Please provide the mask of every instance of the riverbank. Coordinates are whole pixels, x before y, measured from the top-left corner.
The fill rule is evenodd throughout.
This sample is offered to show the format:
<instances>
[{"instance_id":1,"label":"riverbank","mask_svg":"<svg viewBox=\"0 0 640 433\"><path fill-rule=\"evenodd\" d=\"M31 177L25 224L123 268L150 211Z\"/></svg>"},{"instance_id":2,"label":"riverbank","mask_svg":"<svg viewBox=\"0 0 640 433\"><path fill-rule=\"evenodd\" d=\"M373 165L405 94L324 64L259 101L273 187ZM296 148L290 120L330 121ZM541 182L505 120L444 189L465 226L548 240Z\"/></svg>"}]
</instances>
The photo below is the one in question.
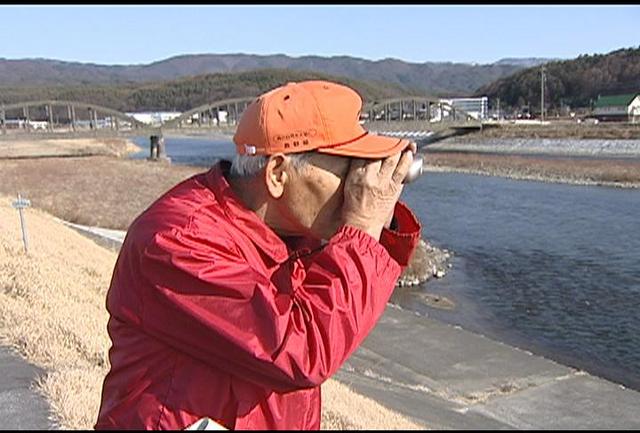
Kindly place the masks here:
<instances>
[{"instance_id":1,"label":"riverbank","mask_svg":"<svg viewBox=\"0 0 640 433\"><path fill-rule=\"evenodd\" d=\"M444 146L437 151L428 148L425 154L425 170L433 172L455 172L533 181L628 188L640 188L640 159L604 158L586 158L566 156L532 155L504 154L475 152L446 151Z\"/></svg>"},{"instance_id":2,"label":"riverbank","mask_svg":"<svg viewBox=\"0 0 640 433\"><path fill-rule=\"evenodd\" d=\"M455 428L504 428L582 426L634 426L631 407L638 404L634 399L629 400L627 390L620 390L616 385L570 370L555 366L552 375L544 374L544 380L538 380L534 367L541 364L548 365L537 357L509 355L514 350L477 336L471 336L456 327L446 326L406 311L397 314L395 309L385 313L386 318L365 345L363 351L358 351L336 378L388 407L394 407L413 418L427 420L428 427ZM64 253L58 253L63 258L58 265L65 268ZM162 164L146 164L159 167L167 167ZM14 241L20 243L19 236Z\"/></svg>"},{"instance_id":3,"label":"riverbank","mask_svg":"<svg viewBox=\"0 0 640 433\"><path fill-rule=\"evenodd\" d=\"M425 167L428 171L465 173L505 177L512 179L632 188L640 188L640 125L616 123L586 124L551 122L547 124L520 125L506 124L484 128L478 132L448 138L425 147Z\"/></svg>"},{"instance_id":4,"label":"riverbank","mask_svg":"<svg viewBox=\"0 0 640 433\"><path fill-rule=\"evenodd\" d=\"M477 140L500 139L571 139L579 140L586 139L603 139L607 140L616 139L626 140L640 138L640 124L632 124L624 122L601 122L596 124L586 121L579 123L575 120L552 120L541 123L534 121L519 122L509 121L497 122L489 125L478 132L459 137L459 142L469 142Z\"/></svg>"},{"instance_id":5,"label":"riverbank","mask_svg":"<svg viewBox=\"0 0 640 433\"><path fill-rule=\"evenodd\" d=\"M372 333L333 378L323 384L322 429L483 429L634 429L640 427L640 417L635 409L640 403L640 393L482 336L389 305ZM20 253L22 246L19 238L0 230L0 244L9 254L0 258L0 301L2 332L8 322L13 331L8 339L24 356L49 361L46 375L38 380L39 388L51 401L55 409L57 427L67 429L90 429L98 407L101 381L108 368L107 347L97 350L96 341L106 338L106 312L103 308L104 284L115 255L40 212L31 210L28 217L34 228L32 251L28 256ZM5 221L10 208L0 204L0 221ZM107 257L107 266L100 266L99 257ZM16 224L9 231L20 230ZM33 268L42 270L33 275ZM85 314L89 307L93 314Z\"/></svg>"}]
</instances>

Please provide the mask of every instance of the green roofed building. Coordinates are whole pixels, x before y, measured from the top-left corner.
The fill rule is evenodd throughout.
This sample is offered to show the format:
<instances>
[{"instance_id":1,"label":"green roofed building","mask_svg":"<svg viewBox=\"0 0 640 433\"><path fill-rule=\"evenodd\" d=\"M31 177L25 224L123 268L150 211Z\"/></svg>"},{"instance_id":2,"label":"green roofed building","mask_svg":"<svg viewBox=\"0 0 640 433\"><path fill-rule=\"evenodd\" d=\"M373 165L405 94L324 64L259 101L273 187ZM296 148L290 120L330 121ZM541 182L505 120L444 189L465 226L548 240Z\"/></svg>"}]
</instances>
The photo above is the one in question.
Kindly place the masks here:
<instances>
[{"instance_id":1,"label":"green roofed building","mask_svg":"<svg viewBox=\"0 0 640 433\"><path fill-rule=\"evenodd\" d=\"M640 121L640 93L632 93L630 94L599 96L595 104L592 116L604 121L625 121L636 122Z\"/></svg>"}]
</instances>

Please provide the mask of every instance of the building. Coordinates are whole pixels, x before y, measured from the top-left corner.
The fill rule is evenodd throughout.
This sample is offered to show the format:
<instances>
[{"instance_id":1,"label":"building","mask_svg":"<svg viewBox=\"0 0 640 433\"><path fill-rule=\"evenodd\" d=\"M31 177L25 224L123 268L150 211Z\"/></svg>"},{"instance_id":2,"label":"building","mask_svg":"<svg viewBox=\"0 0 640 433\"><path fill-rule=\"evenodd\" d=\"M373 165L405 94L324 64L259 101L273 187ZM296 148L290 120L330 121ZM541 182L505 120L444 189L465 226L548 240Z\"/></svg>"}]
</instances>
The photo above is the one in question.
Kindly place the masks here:
<instances>
[{"instance_id":1,"label":"building","mask_svg":"<svg viewBox=\"0 0 640 433\"><path fill-rule=\"evenodd\" d=\"M143 123L156 126L160 125L165 122L174 118L178 117L183 113L179 112L139 112L137 113L126 113L126 114Z\"/></svg>"},{"instance_id":2,"label":"building","mask_svg":"<svg viewBox=\"0 0 640 433\"><path fill-rule=\"evenodd\" d=\"M484 96L483 97L471 98L460 98L440 99L440 102L449 104L456 109L463 110L473 117L478 120L487 119L488 117L488 97Z\"/></svg>"},{"instance_id":3,"label":"building","mask_svg":"<svg viewBox=\"0 0 640 433\"><path fill-rule=\"evenodd\" d=\"M591 116L603 121L628 121L634 123L640 121L640 93L632 93L628 94L599 96L595 104L593 112Z\"/></svg>"},{"instance_id":4,"label":"building","mask_svg":"<svg viewBox=\"0 0 640 433\"><path fill-rule=\"evenodd\" d=\"M5 119L3 123L0 122L5 128L10 129L32 129L36 130L40 129L44 130L48 129L49 125L49 121L40 121L21 119Z\"/></svg>"},{"instance_id":5,"label":"building","mask_svg":"<svg viewBox=\"0 0 640 433\"><path fill-rule=\"evenodd\" d=\"M185 122L187 124L205 124L209 122L218 126L221 124L229 124L228 116L228 112L224 110L217 109L216 111L212 111L201 113L198 112L191 115Z\"/></svg>"}]
</instances>

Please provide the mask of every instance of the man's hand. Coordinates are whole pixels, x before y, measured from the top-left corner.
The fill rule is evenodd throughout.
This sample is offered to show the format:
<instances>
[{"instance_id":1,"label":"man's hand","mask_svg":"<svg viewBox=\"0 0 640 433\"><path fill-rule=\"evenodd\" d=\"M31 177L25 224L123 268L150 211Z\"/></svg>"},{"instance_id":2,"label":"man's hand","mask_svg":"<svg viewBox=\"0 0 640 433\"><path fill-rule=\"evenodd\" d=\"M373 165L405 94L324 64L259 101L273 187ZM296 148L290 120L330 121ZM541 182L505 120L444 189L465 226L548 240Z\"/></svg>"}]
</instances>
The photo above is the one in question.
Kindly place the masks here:
<instances>
[{"instance_id":1,"label":"man's hand","mask_svg":"<svg viewBox=\"0 0 640 433\"><path fill-rule=\"evenodd\" d=\"M366 232L379 241L383 227L391 221L395 207L403 188L403 181L413 160L413 154L417 148L414 142L407 149L381 160L353 159L348 173L345 180L344 191L343 224L354 226Z\"/></svg>"}]
</instances>

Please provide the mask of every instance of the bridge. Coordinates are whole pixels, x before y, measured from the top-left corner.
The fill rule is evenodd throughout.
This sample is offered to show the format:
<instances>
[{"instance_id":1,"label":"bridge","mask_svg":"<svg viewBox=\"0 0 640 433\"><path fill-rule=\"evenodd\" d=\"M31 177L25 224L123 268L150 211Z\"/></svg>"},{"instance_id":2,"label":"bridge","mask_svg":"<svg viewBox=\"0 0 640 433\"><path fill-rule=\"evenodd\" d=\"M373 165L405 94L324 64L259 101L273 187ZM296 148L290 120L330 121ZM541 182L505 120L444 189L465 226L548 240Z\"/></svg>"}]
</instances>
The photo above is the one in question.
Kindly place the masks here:
<instances>
[{"instance_id":1,"label":"bridge","mask_svg":"<svg viewBox=\"0 0 640 433\"><path fill-rule=\"evenodd\" d=\"M244 110L257 97L249 96L211 102L189 110L172 119L149 124L142 122L129 114L95 104L74 101L46 100L0 105L0 139L9 139L27 135L32 138L112 137L155 136L174 133L189 134L205 134L210 132L233 133ZM446 136L464 133L483 128L483 123L465 111L433 98L412 96L366 102L361 110L360 121L367 130L381 134L421 139L437 140Z\"/></svg>"}]
</instances>

